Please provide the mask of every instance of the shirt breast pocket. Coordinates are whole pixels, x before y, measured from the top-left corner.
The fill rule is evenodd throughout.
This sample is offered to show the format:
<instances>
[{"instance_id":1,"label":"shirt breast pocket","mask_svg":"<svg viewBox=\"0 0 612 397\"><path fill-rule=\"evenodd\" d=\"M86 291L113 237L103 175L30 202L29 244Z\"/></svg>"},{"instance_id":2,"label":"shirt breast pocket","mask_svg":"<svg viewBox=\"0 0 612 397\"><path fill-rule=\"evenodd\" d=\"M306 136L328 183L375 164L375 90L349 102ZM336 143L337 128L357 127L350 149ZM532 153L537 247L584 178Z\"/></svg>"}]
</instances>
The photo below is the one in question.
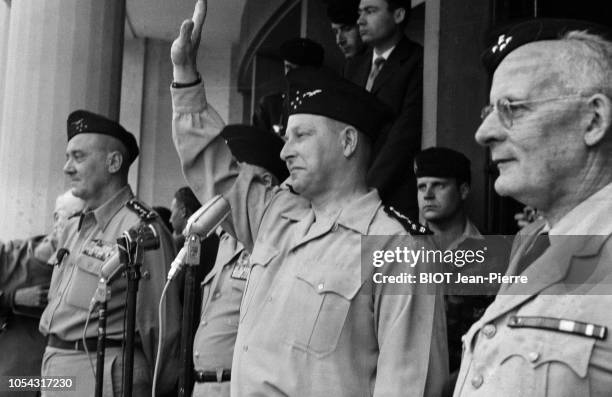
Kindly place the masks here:
<instances>
[{"instance_id":1,"label":"shirt breast pocket","mask_svg":"<svg viewBox=\"0 0 612 397\"><path fill-rule=\"evenodd\" d=\"M534 329L516 329L511 331L514 335L514 343L506 343L501 349L499 366L503 374L513 374L512 378L521 380L520 384L515 384L527 395L550 396L560 397L565 396L589 396L589 385L587 374L595 341L593 338L548 330Z\"/></svg>"},{"instance_id":2,"label":"shirt breast pocket","mask_svg":"<svg viewBox=\"0 0 612 397\"><path fill-rule=\"evenodd\" d=\"M278 250L269 245L260 243L255 245L253 249L253 253L250 256L250 272L243 288L243 293L240 308L240 320L242 321L249 309L259 283L264 276L265 270L271 262L278 254Z\"/></svg>"},{"instance_id":3,"label":"shirt breast pocket","mask_svg":"<svg viewBox=\"0 0 612 397\"><path fill-rule=\"evenodd\" d=\"M95 258L84 255L82 255L77 258L73 276L68 288L66 298L66 302L71 305L83 309L88 309L91 300L96 290L98 283L103 262Z\"/></svg>"},{"instance_id":4,"label":"shirt breast pocket","mask_svg":"<svg viewBox=\"0 0 612 397\"><path fill-rule=\"evenodd\" d=\"M292 320L292 332L287 335L290 344L317 357L324 357L336 349L348 315L352 301L361 287L362 283L359 271L355 272L315 267L317 268L302 268L296 275L295 286L292 292L293 298L290 300L296 304L296 308L289 307L287 311Z\"/></svg>"}]
</instances>

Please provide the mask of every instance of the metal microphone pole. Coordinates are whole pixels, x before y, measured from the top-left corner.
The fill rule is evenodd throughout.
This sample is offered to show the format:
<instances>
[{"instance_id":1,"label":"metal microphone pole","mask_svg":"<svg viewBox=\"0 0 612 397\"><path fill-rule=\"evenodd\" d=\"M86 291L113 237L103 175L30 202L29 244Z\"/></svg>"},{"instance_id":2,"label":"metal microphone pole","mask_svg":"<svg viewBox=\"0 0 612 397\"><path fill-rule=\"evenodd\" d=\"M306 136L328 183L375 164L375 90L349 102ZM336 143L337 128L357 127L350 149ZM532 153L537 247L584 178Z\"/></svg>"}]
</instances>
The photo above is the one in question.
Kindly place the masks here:
<instances>
[{"instance_id":1,"label":"metal microphone pole","mask_svg":"<svg viewBox=\"0 0 612 397\"><path fill-rule=\"evenodd\" d=\"M96 292L96 299L99 303L98 316L97 354L96 370L96 374L95 397L103 397L103 380L104 372L105 350L106 328L107 299L110 294L110 290L104 277L99 280L98 290Z\"/></svg>"},{"instance_id":2,"label":"metal microphone pole","mask_svg":"<svg viewBox=\"0 0 612 397\"><path fill-rule=\"evenodd\" d=\"M122 237L117 240L119 246L122 261L128 257L126 269L128 283L127 286L127 293L125 338L123 372L123 395L126 397L132 397L134 352L135 348L136 310L137 295L139 283L141 276L140 268L141 268L145 250L153 250L159 248L160 242L156 231L151 224L140 224L136 230L130 229L124 233Z\"/></svg>"},{"instance_id":3,"label":"metal microphone pole","mask_svg":"<svg viewBox=\"0 0 612 397\"><path fill-rule=\"evenodd\" d=\"M181 361L183 365L183 372L179 382L179 397L187 397L191 396L193 385L193 362L192 358L193 342L193 319L195 299L196 292L195 267L200 265L201 249L201 242L200 237L196 234L191 234L185 243L187 246L187 253L185 263L184 286L183 310L181 336Z\"/></svg>"}]
</instances>

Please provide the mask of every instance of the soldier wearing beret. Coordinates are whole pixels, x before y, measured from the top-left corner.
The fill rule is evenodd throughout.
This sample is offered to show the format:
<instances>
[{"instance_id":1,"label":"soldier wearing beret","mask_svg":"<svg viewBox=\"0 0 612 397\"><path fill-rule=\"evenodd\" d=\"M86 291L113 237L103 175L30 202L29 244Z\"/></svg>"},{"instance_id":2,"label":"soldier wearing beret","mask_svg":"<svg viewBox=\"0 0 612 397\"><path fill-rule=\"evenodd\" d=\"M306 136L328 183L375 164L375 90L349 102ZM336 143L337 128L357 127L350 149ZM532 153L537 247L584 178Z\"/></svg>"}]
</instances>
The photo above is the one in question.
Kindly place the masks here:
<instances>
[{"instance_id":1,"label":"soldier wearing beret","mask_svg":"<svg viewBox=\"0 0 612 397\"><path fill-rule=\"evenodd\" d=\"M359 0L336 0L329 3L327 10L327 15L331 24L331 29L338 47L343 54L348 59L360 54L367 49L362 41L359 33L359 29L357 25Z\"/></svg>"},{"instance_id":2,"label":"soldier wearing beret","mask_svg":"<svg viewBox=\"0 0 612 397\"><path fill-rule=\"evenodd\" d=\"M526 226L515 239L507 275L525 277L529 282L502 285L499 294L480 320L474 324L464 338L464 354L454 396L610 396L612 392L612 339L609 334L612 323L610 284L612 277L612 122L612 42L602 35L610 31L587 22L567 20L533 19L511 27L498 35L485 56L487 68L494 71L489 104L482 112L483 120L475 139L490 149L491 157L501 173L495 182L496 191L542 211L544 219Z\"/></svg>"},{"instance_id":3,"label":"soldier wearing beret","mask_svg":"<svg viewBox=\"0 0 612 397\"><path fill-rule=\"evenodd\" d=\"M70 182L71 192L86 203L82 215L70 219L58 241L58 250L48 295L48 304L41 317L39 329L48 340L42 363L42 376L75 376L76 395L90 395L94 393L95 378L90 364L96 361L98 314L90 305L105 265L118 267L116 239L125 231L145 220L153 225L159 237L160 245L158 249L145 252L142 265L142 277L138 292L136 321L137 343L135 348L133 393L139 396L150 396L158 337L157 309L169 265L175 253L171 236L154 212L135 199L127 180L129 167L138 155L138 147L134 136L117 123L97 114L82 110L70 114L67 121L68 140L64 170ZM107 333L104 378L104 396L120 395L122 386L122 347L124 336L127 279L121 277L109 284L111 293L107 303ZM173 285L168 291L163 310L166 321L161 349L164 357L158 391L168 391L176 382L175 352L178 346L178 329L180 308L177 290ZM45 391L46 396L61 395L66 392Z\"/></svg>"},{"instance_id":4,"label":"soldier wearing beret","mask_svg":"<svg viewBox=\"0 0 612 397\"><path fill-rule=\"evenodd\" d=\"M318 68L323 65L324 55L324 49L319 43L307 38L295 38L284 41L279 50L283 63L285 76L291 70L299 67L308 66ZM273 132L283 136L285 131L288 113L286 95L282 92L278 92L273 94L267 95L261 98L257 107L253 115L253 125L260 129Z\"/></svg>"},{"instance_id":5,"label":"soldier wearing beret","mask_svg":"<svg viewBox=\"0 0 612 397\"><path fill-rule=\"evenodd\" d=\"M205 1L197 1L194 21L185 21L172 47L174 81L172 90L174 110L173 135L186 178L200 199L205 200L220 192L230 202L231 216L223 227L251 252L249 277L242 302L231 376L231 395L302 396L398 396L408 393L415 396L438 396L447 375L447 357L443 305L440 295L417 293L418 287L408 287L405 294L389 294L387 284L364 284L369 277L361 274L361 240L364 235L383 235L380 249L390 249L394 236L403 235L407 246L416 247L416 240L408 234L401 223L385 211L377 191L366 186L366 173L373 143L390 115L390 110L367 91L342 78L311 68L300 68L289 72L290 112L287 129L287 140L280 153L290 172L286 186L272 187L266 184L261 168L233 162L231 152L219 134L225 124L206 100L203 84L198 77L195 60L204 17Z\"/></svg>"},{"instance_id":6,"label":"soldier wearing beret","mask_svg":"<svg viewBox=\"0 0 612 397\"><path fill-rule=\"evenodd\" d=\"M418 203L421 216L426 226L433 232L437 247L441 250L458 250L475 252L482 249L486 249L486 259L482 266L476 263L466 263L450 264L446 271L468 275L487 274L491 272L505 272L507 265L507 256L510 247L506 241L498 236L483 236L466 214L466 202L470 192L471 179L470 160L460 152L445 147L431 147L416 154L414 162L414 171L417 178ZM487 289L488 295L476 295L473 291L447 290L445 296L451 381L448 392L452 391L453 381L459 368L462 351L461 338L473 323L479 319L488 305L493 301L496 288Z\"/></svg>"},{"instance_id":7,"label":"soldier wearing beret","mask_svg":"<svg viewBox=\"0 0 612 397\"><path fill-rule=\"evenodd\" d=\"M193 356L196 383L193 392L193 396L212 397L229 397L232 360L238 329L240 304L249 271L249 254L240 242L223 230L219 228L220 243L215 266L202 282L202 310L199 325L194 339ZM245 125L228 125L219 134L226 142L235 160L240 164L247 164L261 168L261 176L265 185L270 187L275 186L288 177L288 170L279 155L283 145L283 140L275 134Z\"/></svg>"}]
</instances>

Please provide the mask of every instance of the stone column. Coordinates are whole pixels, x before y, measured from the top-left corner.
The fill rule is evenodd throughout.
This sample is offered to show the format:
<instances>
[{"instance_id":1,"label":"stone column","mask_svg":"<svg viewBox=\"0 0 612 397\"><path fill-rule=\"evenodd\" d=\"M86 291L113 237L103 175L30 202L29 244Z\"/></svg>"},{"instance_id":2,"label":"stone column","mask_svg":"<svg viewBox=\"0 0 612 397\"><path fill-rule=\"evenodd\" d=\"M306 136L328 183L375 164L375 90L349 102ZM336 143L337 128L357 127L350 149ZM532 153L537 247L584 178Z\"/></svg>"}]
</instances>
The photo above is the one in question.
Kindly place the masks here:
<instances>
[{"instance_id":1,"label":"stone column","mask_svg":"<svg viewBox=\"0 0 612 397\"><path fill-rule=\"evenodd\" d=\"M9 29L10 13L10 0L0 0L0 124L1 126L3 102L4 98L5 76L7 57L7 50Z\"/></svg>"},{"instance_id":2,"label":"stone column","mask_svg":"<svg viewBox=\"0 0 612 397\"><path fill-rule=\"evenodd\" d=\"M102 1L96 0L20 0L12 2L9 29L4 97L0 128L0 230L0 239L22 237L45 232L49 229L55 197L65 189L66 185L62 171L66 142L66 118L71 111L80 108L90 110L117 119L119 114L123 34L125 15L125 0Z\"/></svg>"}]
</instances>

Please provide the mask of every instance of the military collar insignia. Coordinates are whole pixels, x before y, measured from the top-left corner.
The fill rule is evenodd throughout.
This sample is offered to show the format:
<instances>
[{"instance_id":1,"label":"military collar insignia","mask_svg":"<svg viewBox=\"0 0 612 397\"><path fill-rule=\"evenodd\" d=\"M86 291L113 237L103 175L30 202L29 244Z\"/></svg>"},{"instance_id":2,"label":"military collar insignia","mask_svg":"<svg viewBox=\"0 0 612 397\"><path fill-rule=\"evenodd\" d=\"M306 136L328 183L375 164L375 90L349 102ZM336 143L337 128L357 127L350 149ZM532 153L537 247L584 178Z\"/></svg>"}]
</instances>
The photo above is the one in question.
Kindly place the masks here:
<instances>
[{"instance_id":1,"label":"military collar insignia","mask_svg":"<svg viewBox=\"0 0 612 397\"><path fill-rule=\"evenodd\" d=\"M148 221L152 220L157 217L157 213L152 210L143 203L137 199L133 198L126 203L127 208L134 212L144 221Z\"/></svg>"},{"instance_id":2,"label":"military collar insignia","mask_svg":"<svg viewBox=\"0 0 612 397\"><path fill-rule=\"evenodd\" d=\"M430 235L434 233L430 229L422 225L417 222L414 222L406 216L397 211L394 207L385 205L384 208L385 212L391 217L399 221L406 230L412 235Z\"/></svg>"}]
</instances>

